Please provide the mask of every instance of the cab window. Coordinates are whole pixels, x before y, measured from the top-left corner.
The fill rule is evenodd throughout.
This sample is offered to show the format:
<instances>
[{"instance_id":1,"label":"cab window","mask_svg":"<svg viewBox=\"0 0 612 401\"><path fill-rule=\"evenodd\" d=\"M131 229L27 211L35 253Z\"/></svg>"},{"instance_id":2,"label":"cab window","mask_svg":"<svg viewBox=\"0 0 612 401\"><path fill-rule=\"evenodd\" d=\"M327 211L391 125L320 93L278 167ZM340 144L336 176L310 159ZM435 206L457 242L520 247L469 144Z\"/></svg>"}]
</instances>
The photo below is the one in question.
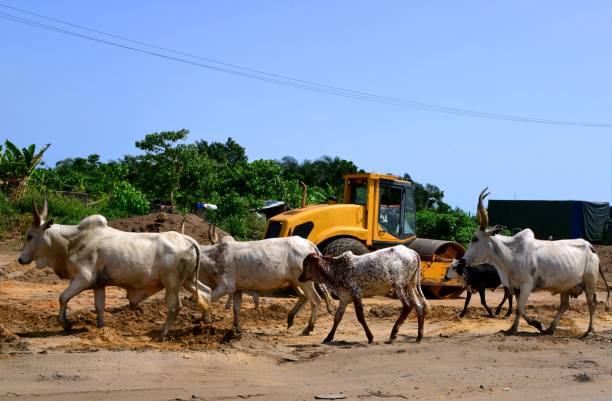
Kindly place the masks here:
<instances>
[{"instance_id":1,"label":"cab window","mask_svg":"<svg viewBox=\"0 0 612 401\"><path fill-rule=\"evenodd\" d=\"M404 213L404 220L403 235L406 236L414 235L415 233L416 222L415 207L414 195L412 187L408 187L405 192Z\"/></svg>"},{"instance_id":2,"label":"cab window","mask_svg":"<svg viewBox=\"0 0 612 401\"><path fill-rule=\"evenodd\" d=\"M378 220L379 224L383 230L396 237L400 237L401 233L401 212L402 190L401 188L386 187L381 185L380 190L380 201L379 218Z\"/></svg>"},{"instance_id":3,"label":"cab window","mask_svg":"<svg viewBox=\"0 0 612 401\"><path fill-rule=\"evenodd\" d=\"M355 183L351 185L350 204L367 205L367 183Z\"/></svg>"}]
</instances>

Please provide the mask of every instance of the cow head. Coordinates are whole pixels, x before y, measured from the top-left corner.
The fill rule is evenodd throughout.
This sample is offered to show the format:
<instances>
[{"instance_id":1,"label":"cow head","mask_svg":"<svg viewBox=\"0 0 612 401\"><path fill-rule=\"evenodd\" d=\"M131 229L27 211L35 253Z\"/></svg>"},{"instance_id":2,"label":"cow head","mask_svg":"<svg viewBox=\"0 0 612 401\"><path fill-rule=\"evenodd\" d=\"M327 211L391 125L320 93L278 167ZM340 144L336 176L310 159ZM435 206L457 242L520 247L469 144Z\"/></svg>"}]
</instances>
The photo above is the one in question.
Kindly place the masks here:
<instances>
[{"instance_id":1,"label":"cow head","mask_svg":"<svg viewBox=\"0 0 612 401\"><path fill-rule=\"evenodd\" d=\"M464 271L466 265L464 259L457 260L455 259L448 267L445 275L443 281L447 281L453 279L462 279Z\"/></svg>"},{"instance_id":2,"label":"cow head","mask_svg":"<svg viewBox=\"0 0 612 401\"><path fill-rule=\"evenodd\" d=\"M332 256L327 255L323 256L317 253L310 253L305 259L303 263L303 270L301 274L297 280L301 282L311 281L320 282L324 280L324 268L332 261Z\"/></svg>"},{"instance_id":3,"label":"cow head","mask_svg":"<svg viewBox=\"0 0 612 401\"><path fill-rule=\"evenodd\" d=\"M494 253L492 237L498 234L503 228L502 226L488 227L488 216L487 211L484 206L483 201L489 194L486 187L479 195L477 210L479 224L479 228L475 231L464 256L459 262L471 266L486 263L490 263Z\"/></svg>"},{"instance_id":4,"label":"cow head","mask_svg":"<svg viewBox=\"0 0 612 401\"><path fill-rule=\"evenodd\" d=\"M45 267L43 262L38 260L41 255L41 251L50 245L50 239L45 234L47 229L49 229L53 224L53 219L45 222L48 212L47 200L45 196L44 205L42 211L39 212L34 202L32 203L33 209L33 220L31 226L27 229L25 243L18 260L19 264L28 264L37 259L37 267Z\"/></svg>"}]
</instances>

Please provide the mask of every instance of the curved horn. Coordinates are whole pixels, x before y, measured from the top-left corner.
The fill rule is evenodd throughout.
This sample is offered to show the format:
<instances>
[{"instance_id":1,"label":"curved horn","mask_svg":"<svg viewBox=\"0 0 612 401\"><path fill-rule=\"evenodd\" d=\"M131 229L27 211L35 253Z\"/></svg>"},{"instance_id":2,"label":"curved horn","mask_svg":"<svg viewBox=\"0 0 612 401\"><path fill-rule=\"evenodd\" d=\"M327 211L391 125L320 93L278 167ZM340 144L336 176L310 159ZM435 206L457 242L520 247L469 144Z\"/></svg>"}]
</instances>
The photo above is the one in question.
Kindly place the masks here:
<instances>
[{"instance_id":1,"label":"curved horn","mask_svg":"<svg viewBox=\"0 0 612 401\"><path fill-rule=\"evenodd\" d=\"M40 212L40 219L42 220L46 219L46 218L48 214L48 206L47 197L45 193L44 203L42 212Z\"/></svg>"},{"instance_id":2,"label":"curved horn","mask_svg":"<svg viewBox=\"0 0 612 401\"><path fill-rule=\"evenodd\" d=\"M488 225L488 215L487 211L484 206L483 201L490 193L487 193L488 187L487 187L480 193L477 208L479 224L479 228L481 231L485 231Z\"/></svg>"}]
</instances>

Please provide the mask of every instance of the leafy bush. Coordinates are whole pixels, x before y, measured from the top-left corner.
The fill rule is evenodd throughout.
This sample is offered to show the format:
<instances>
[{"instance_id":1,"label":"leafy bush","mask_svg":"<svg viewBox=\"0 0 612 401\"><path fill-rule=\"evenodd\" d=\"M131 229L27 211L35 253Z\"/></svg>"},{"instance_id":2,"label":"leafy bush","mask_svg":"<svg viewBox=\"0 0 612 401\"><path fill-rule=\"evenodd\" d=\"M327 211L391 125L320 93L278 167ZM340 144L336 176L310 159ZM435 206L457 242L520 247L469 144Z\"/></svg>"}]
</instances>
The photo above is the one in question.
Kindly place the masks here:
<instances>
[{"instance_id":1,"label":"leafy bush","mask_svg":"<svg viewBox=\"0 0 612 401\"><path fill-rule=\"evenodd\" d=\"M78 200L65 196L52 193L47 194L48 208L49 211L48 218L53 218L56 223L61 224L78 224L83 218L95 213L95 211L85 205ZM35 202L40 212L44 203L45 195L35 191L28 191L20 200L14 203L15 210L22 214L32 214L32 202Z\"/></svg>"},{"instance_id":2,"label":"leafy bush","mask_svg":"<svg viewBox=\"0 0 612 401\"><path fill-rule=\"evenodd\" d=\"M474 232L478 226L476 220L459 209L442 213L431 210L425 210L417 213L417 237L457 241L465 246L467 246Z\"/></svg>"},{"instance_id":3,"label":"leafy bush","mask_svg":"<svg viewBox=\"0 0 612 401\"><path fill-rule=\"evenodd\" d=\"M129 183L125 181L123 181L116 184L109 204L110 208L126 211L132 214L139 215L145 215L149 210L149 202L144 194Z\"/></svg>"}]
</instances>

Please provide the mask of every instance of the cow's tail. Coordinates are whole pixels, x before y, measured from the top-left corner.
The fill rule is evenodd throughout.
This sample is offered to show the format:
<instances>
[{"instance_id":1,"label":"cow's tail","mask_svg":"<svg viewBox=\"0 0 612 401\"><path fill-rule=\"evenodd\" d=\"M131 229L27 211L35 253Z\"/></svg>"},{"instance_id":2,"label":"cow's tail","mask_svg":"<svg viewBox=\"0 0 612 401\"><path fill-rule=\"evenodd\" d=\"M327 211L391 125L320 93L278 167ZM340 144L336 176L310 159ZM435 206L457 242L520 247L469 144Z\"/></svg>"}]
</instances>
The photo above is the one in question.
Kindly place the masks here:
<instances>
[{"instance_id":1,"label":"cow's tail","mask_svg":"<svg viewBox=\"0 0 612 401\"><path fill-rule=\"evenodd\" d=\"M607 297L606 298L606 310L610 310L610 289L607 281L601 269L601 263L598 263L598 269L601 276L606 286Z\"/></svg>"},{"instance_id":2,"label":"cow's tail","mask_svg":"<svg viewBox=\"0 0 612 401\"><path fill-rule=\"evenodd\" d=\"M603 273L601 269L601 265L600 263L598 268L601 276L606 286L607 297L606 298L606 310L610 310L610 289L604 274Z\"/></svg>"},{"instance_id":3,"label":"cow's tail","mask_svg":"<svg viewBox=\"0 0 612 401\"><path fill-rule=\"evenodd\" d=\"M416 272L417 276L416 285L418 294L423 305L425 314L427 315L431 313L431 308L422 290L421 283L421 260L420 255L417 254L418 266L418 268Z\"/></svg>"},{"instance_id":4,"label":"cow's tail","mask_svg":"<svg viewBox=\"0 0 612 401\"><path fill-rule=\"evenodd\" d=\"M606 286L607 297L606 298L606 310L610 310L610 289L607 281L601 269L601 264L599 260L598 266L598 270ZM588 245L590 249L593 254L597 255L597 254L595 250L591 244Z\"/></svg>"},{"instance_id":5,"label":"cow's tail","mask_svg":"<svg viewBox=\"0 0 612 401\"><path fill-rule=\"evenodd\" d=\"M199 244L192 237L185 235L184 236L192 245L195 250L196 254L196 261L194 273L194 282L196 293L196 302L199 307L205 312L209 310L209 306L208 301L202 299L200 295L200 291L198 287L199 281L199 274L201 262L201 252Z\"/></svg>"}]
</instances>

